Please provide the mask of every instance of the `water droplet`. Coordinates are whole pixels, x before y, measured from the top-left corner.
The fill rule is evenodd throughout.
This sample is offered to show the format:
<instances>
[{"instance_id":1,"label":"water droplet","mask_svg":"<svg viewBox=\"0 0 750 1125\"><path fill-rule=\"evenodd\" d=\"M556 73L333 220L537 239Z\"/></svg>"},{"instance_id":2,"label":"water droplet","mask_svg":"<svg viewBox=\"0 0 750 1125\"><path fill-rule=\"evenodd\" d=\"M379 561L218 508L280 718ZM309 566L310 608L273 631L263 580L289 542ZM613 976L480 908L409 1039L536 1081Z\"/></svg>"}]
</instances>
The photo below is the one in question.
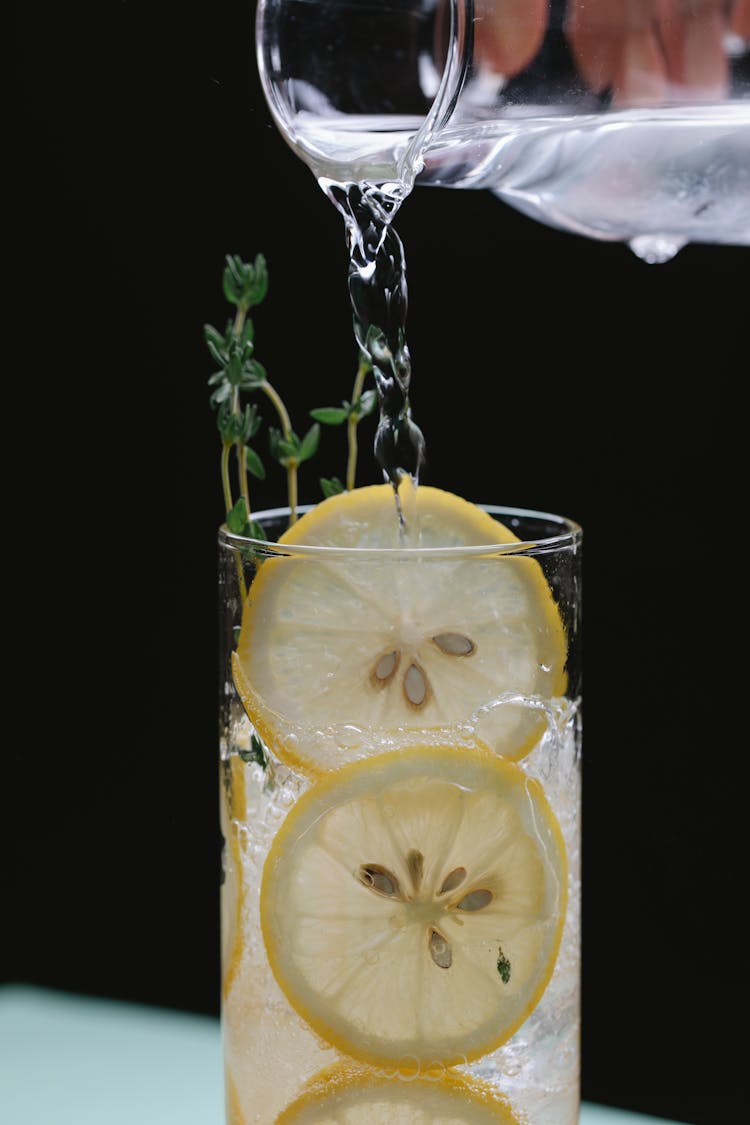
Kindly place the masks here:
<instances>
[{"instance_id":1,"label":"water droplet","mask_svg":"<svg viewBox=\"0 0 750 1125\"><path fill-rule=\"evenodd\" d=\"M641 259L650 264L662 264L672 259L686 244L688 240L679 236L663 234L650 234L633 237L629 242L630 249Z\"/></svg>"}]
</instances>

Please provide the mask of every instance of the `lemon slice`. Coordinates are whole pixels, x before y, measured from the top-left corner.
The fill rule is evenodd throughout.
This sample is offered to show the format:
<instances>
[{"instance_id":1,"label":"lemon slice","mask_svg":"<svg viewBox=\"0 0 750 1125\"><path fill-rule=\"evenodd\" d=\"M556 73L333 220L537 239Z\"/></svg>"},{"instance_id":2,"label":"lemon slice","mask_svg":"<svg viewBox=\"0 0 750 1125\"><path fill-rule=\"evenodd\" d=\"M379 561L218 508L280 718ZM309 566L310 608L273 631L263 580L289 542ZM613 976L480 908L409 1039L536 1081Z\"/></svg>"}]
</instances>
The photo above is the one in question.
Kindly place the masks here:
<instances>
[{"instance_id":1,"label":"lemon slice","mask_svg":"<svg viewBox=\"0 0 750 1125\"><path fill-rule=\"evenodd\" d=\"M559 948L566 902L566 858L561 832L540 785L515 764L485 751L426 747L353 763L311 786L287 816L266 859L261 888L261 925L270 966L289 1002L323 1039L348 1055L378 1066L448 1066L483 1056L507 1040L533 1010L548 983Z\"/></svg>"},{"instance_id":2,"label":"lemon slice","mask_svg":"<svg viewBox=\"0 0 750 1125\"><path fill-rule=\"evenodd\" d=\"M514 760L528 752L544 730L544 701L565 694L566 641L560 615L539 563L528 556L498 553L456 557L437 549L518 543L511 532L482 509L450 493L421 485L411 497L407 513L410 545L425 550L418 558L404 559L392 488L387 485L366 487L326 499L281 537L282 545L365 548L377 554L272 558L263 563L249 593L233 665L234 681L250 719L270 749L286 763L312 774L339 767L342 763L405 744L485 743Z\"/></svg>"},{"instance_id":3,"label":"lemon slice","mask_svg":"<svg viewBox=\"0 0 750 1125\"><path fill-rule=\"evenodd\" d=\"M518 1121L508 1104L484 1084L448 1072L439 1078L422 1078L404 1081L337 1066L328 1069L311 1081L303 1094L276 1119L276 1125L393 1125L397 1122L401 1125L518 1125Z\"/></svg>"}]
</instances>

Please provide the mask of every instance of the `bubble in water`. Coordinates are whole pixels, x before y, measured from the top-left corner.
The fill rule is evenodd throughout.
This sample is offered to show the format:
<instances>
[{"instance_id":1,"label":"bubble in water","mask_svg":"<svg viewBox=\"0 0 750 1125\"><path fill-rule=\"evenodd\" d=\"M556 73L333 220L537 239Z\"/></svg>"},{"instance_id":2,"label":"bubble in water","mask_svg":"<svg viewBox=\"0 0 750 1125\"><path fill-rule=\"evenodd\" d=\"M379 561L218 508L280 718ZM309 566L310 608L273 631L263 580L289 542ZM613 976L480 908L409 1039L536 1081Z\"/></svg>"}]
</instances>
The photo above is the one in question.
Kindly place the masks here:
<instances>
[{"instance_id":1,"label":"bubble in water","mask_svg":"<svg viewBox=\"0 0 750 1125\"><path fill-rule=\"evenodd\" d=\"M411 1056L405 1055L399 1061L399 1068L396 1073L398 1078L404 1082L410 1082L416 1080L420 1074L420 1060L415 1056Z\"/></svg>"},{"instance_id":2,"label":"bubble in water","mask_svg":"<svg viewBox=\"0 0 750 1125\"><path fill-rule=\"evenodd\" d=\"M361 729L351 724L347 724L338 729L337 736L338 747L343 750L353 750L358 748L362 744L363 733Z\"/></svg>"}]
</instances>

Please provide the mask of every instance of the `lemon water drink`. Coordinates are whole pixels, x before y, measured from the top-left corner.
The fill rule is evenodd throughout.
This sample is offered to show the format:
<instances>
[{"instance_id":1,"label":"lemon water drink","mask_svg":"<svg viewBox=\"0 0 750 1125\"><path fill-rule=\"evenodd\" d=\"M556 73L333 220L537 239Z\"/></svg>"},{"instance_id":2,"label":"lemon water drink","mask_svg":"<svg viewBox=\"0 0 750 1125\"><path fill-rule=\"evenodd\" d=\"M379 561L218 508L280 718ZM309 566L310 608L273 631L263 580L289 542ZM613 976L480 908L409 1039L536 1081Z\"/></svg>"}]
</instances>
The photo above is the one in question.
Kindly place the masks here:
<instances>
[{"instance_id":1,"label":"lemon water drink","mask_svg":"<svg viewBox=\"0 0 750 1125\"><path fill-rule=\"evenodd\" d=\"M325 500L291 523L288 510L257 514L265 540L220 531L223 650L221 756L225 879L222 888L223 1014L228 1124L322 1125L333 1122L416 1125L573 1125L578 1120L580 765L580 529L569 520L545 514L486 508L404 476L396 508L392 484L351 489Z\"/></svg>"}]
</instances>

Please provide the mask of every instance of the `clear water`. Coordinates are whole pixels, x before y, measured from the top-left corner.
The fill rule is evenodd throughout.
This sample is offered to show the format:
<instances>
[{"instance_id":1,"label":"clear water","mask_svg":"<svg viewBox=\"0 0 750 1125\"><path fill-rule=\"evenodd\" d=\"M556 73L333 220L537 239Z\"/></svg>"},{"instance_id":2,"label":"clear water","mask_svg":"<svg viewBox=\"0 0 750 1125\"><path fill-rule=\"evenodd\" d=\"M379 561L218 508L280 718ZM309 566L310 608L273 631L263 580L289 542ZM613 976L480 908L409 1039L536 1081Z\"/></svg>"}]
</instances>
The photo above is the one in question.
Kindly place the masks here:
<instances>
[{"instance_id":1,"label":"clear water","mask_svg":"<svg viewBox=\"0 0 750 1125\"><path fill-rule=\"evenodd\" d=\"M424 156L422 169L407 169L400 189L403 194L412 184L425 185L491 190L507 203L543 223L592 238L625 242L646 261L666 261L688 242L750 246L750 99L719 104L587 114L550 113L550 106L537 115L528 107L515 116L510 108L480 124L452 123ZM401 164L420 119L398 118L309 118L300 114L296 121L297 147L319 176L368 180L381 174L383 168Z\"/></svg>"},{"instance_id":2,"label":"clear water","mask_svg":"<svg viewBox=\"0 0 750 1125\"><path fill-rule=\"evenodd\" d=\"M356 343L371 363L379 400L380 416L374 443L374 455L386 479L397 486L402 476L406 475L417 481L424 457L424 437L412 418L409 397L411 362L406 338L407 292L404 246L391 222L407 190L396 184L388 188L365 183L341 183L325 179L320 184L343 217L349 252L348 284Z\"/></svg>"}]
</instances>

